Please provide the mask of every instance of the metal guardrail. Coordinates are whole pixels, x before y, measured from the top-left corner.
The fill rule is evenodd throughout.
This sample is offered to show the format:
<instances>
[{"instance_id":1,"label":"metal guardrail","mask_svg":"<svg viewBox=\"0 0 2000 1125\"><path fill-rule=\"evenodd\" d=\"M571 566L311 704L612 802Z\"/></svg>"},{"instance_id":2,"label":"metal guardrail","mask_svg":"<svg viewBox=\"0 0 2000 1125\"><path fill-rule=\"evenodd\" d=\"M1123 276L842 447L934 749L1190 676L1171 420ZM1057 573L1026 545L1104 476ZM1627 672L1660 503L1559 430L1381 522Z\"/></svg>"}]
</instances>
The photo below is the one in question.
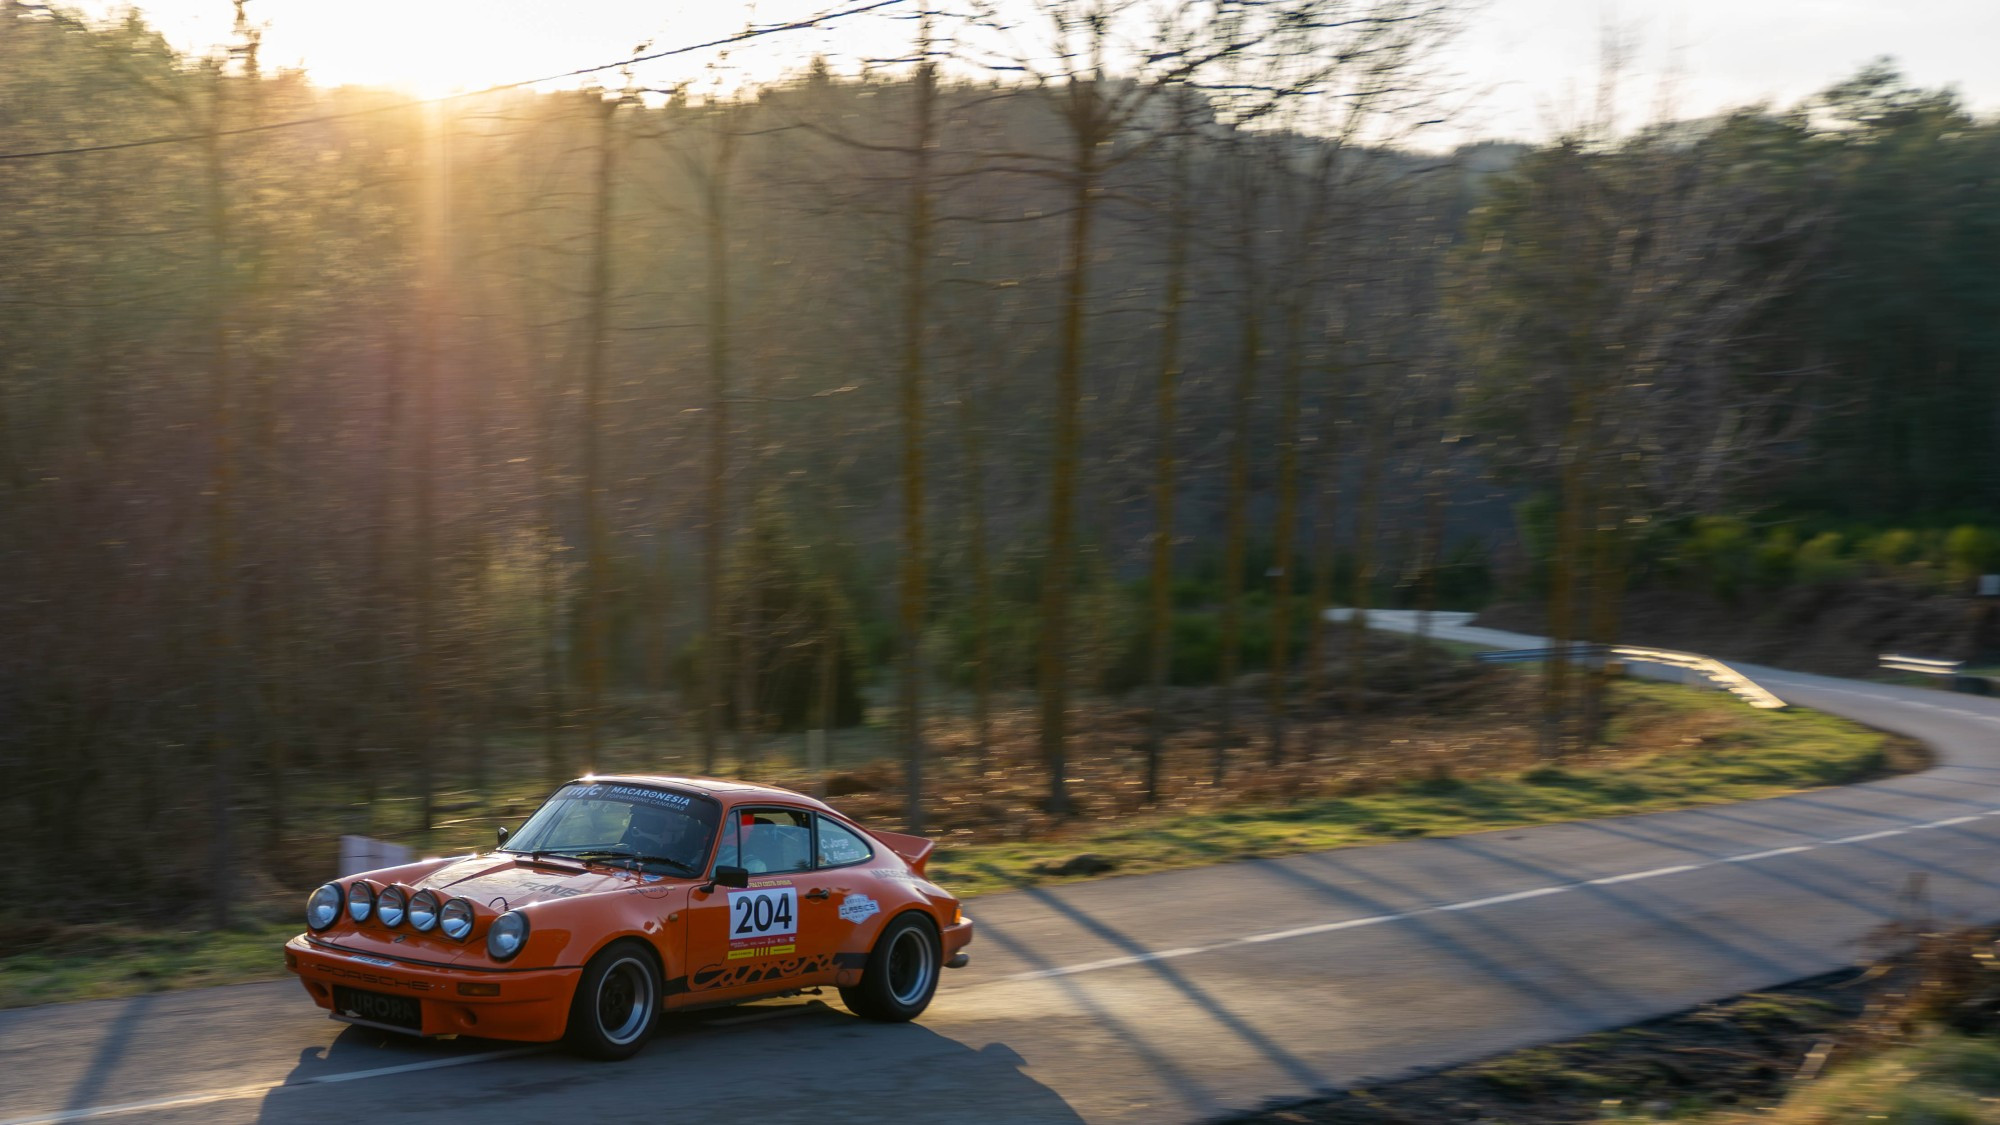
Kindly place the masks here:
<instances>
[{"instance_id":1,"label":"metal guardrail","mask_svg":"<svg viewBox=\"0 0 2000 1125\"><path fill-rule=\"evenodd\" d=\"M1762 709L1785 709L1788 705L1781 699L1746 676L1722 662L1703 655L1672 650L1586 644L1576 644L1565 650L1573 658L1597 660L1613 657L1628 661L1656 664L1694 672L1717 687L1736 695L1750 705ZM1525 662L1546 660L1563 650L1555 647L1537 649L1503 650L1475 654L1475 659L1488 662Z\"/></svg>"},{"instance_id":2,"label":"metal guardrail","mask_svg":"<svg viewBox=\"0 0 2000 1125\"><path fill-rule=\"evenodd\" d=\"M1882 669L1949 678L1951 690L1962 693L1982 695L1996 694L1996 680L1992 677L1964 673L1965 662L1916 657L1897 654L1880 654L1877 658Z\"/></svg>"},{"instance_id":3,"label":"metal guardrail","mask_svg":"<svg viewBox=\"0 0 2000 1125\"><path fill-rule=\"evenodd\" d=\"M1893 654L1882 654L1878 657L1881 668L1922 674L1947 676L1957 674L1964 665L1964 661L1947 661Z\"/></svg>"}]
</instances>

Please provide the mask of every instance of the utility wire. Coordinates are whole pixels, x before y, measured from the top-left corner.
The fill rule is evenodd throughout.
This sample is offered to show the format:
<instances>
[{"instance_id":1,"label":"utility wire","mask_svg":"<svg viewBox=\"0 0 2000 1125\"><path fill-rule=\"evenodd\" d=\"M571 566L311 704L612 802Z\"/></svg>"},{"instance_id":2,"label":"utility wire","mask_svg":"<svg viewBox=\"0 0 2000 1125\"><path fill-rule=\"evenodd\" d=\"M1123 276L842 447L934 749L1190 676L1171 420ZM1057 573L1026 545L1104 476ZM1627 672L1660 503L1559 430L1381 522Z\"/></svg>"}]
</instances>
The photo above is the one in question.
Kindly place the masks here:
<instances>
[{"instance_id":1,"label":"utility wire","mask_svg":"<svg viewBox=\"0 0 2000 1125\"><path fill-rule=\"evenodd\" d=\"M412 100L367 108L204 133L181 133L115 143L0 154L0 161L20 160L115 151L204 140L210 136L237 136L326 123L466 99L598 73L652 61L731 45L772 34L816 28L841 19L899 5L906 0L878 0L845 10L786 23L753 27L716 40L632 56L618 61L427 99Z\"/></svg>"}]
</instances>

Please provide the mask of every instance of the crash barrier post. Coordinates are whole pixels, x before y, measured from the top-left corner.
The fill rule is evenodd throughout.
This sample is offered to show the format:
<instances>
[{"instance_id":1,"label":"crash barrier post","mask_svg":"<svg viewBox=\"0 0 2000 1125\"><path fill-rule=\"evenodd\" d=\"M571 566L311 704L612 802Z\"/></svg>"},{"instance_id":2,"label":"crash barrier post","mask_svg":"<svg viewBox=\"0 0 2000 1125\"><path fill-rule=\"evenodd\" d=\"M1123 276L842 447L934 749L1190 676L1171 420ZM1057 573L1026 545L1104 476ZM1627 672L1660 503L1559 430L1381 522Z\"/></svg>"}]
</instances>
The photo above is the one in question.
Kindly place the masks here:
<instances>
[{"instance_id":1,"label":"crash barrier post","mask_svg":"<svg viewBox=\"0 0 2000 1125\"><path fill-rule=\"evenodd\" d=\"M1576 644L1566 650L1572 658L1593 661L1614 657L1629 663L1643 663L1678 669L1687 676L1730 692L1755 708L1779 710L1788 706L1782 699L1727 664L1703 655L1664 649ZM1559 650L1551 647L1537 649L1503 650L1475 654L1476 659L1488 662L1545 661Z\"/></svg>"}]
</instances>

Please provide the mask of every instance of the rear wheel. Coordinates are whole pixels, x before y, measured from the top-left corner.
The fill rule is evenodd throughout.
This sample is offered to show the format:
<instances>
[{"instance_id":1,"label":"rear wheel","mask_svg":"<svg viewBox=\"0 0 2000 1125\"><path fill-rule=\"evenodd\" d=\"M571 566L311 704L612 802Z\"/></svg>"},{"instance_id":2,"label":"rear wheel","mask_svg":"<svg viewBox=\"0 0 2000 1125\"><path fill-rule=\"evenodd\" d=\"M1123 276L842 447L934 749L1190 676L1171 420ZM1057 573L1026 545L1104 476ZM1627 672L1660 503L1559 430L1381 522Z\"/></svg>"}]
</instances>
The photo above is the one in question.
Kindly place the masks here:
<instances>
[{"instance_id":1,"label":"rear wheel","mask_svg":"<svg viewBox=\"0 0 2000 1125\"><path fill-rule=\"evenodd\" d=\"M941 945L936 927L921 913L912 912L897 916L886 926L873 947L859 985L839 989L844 1004L856 1014L869 1019L887 1022L904 1022L915 1018L928 1006L937 987L942 960Z\"/></svg>"},{"instance_id":2,"label":"rear wheel","mask_svg":"<svg viewBox=\"0 0 2000 1125\"><path fill-rule=\"evenodd\" d=\"M573 999L564 1042L571 1051L586 1057L607 1060L622 1060L636 1053L644 1044L653 1027L659 1009L661 990L658 971L649 952L638 941L620 940L599 953L585 967Z\"/></svg>"}]
</instances>

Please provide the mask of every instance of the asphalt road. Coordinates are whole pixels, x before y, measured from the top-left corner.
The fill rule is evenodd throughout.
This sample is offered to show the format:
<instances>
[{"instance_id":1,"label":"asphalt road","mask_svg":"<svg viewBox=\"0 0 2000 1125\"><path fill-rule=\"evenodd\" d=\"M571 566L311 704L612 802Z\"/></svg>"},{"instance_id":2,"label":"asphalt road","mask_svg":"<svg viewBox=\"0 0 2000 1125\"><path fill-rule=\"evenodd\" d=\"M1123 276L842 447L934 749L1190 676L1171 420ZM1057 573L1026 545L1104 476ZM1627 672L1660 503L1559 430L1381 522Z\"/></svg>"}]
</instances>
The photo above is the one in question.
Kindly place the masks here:
<instances>
[{"instance_id":1,"label":"asphalt road","mask_svg":"<svg viewBox=\"0 0 2000 1125\"><path fill-rule=\"evenodd\" d=\"M418 1042L327 1021L291 981L0 1012L0 1125L117 1118L171 1122L314 1121L655 1122L661 1119L791 1121L1197 1121L1632 1021L1850 964L1871 934L1909 912L1904 889L1920 874L1937 916L2000 920L2000 702L1743 666L1786 700L1914 736L1937 748L1936 769L1878 783L1724 807L1395 844L987 896L970 904L981 928L972 967L948 975L929 1014L913 1026L864 1025L831 1002L789 1000L682 1018L626 1064L589 1064L552 1052L478 1041ZM1473 630L1449 618L1439 636L1524 647L1535 639Z\"/></svg>"}]
</instances>

